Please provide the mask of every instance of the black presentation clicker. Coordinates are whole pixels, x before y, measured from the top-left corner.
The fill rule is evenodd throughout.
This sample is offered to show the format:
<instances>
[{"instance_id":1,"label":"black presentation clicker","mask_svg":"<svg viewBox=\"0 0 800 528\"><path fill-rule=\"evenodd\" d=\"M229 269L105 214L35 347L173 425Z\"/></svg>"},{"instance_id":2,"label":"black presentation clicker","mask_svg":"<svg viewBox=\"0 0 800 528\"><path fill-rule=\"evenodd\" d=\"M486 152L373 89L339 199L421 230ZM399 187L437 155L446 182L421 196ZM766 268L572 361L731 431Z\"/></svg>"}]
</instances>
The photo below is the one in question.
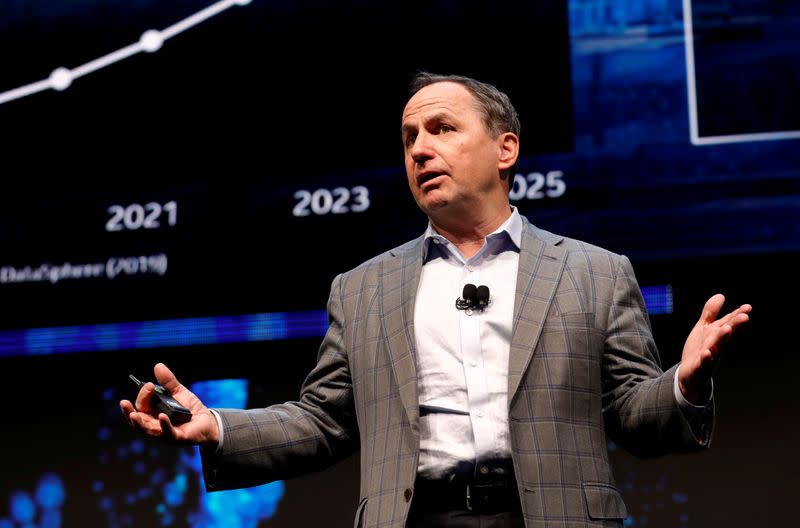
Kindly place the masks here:
<instances>
[{"instance_id":1,"label":"black presentation clicker","mask_svg":"<svg viewBox=\"0 0 800 528\"><path fill-rule=\"evenodd\" d=\"M183 406L169 394L169 392L162 386L155 383L155 391L152 396L153 407L159 412L167 415L173 424L179 424L184 423L190 420L192 416L191 411ZM131 374L129 377L139 388L145 384Z\"/></svg>"}]
</instances>

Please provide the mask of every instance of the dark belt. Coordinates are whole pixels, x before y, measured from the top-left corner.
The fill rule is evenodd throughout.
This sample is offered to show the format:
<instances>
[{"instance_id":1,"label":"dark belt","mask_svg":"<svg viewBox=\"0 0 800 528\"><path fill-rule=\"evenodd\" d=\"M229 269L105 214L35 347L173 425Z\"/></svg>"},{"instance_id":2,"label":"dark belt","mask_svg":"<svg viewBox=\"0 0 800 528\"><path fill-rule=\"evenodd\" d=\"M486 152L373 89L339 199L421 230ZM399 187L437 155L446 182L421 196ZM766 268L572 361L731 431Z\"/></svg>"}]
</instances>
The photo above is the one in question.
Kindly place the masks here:
<instances>
[{"instance_id":1,"label":"dark belt","mask_svg":"<svg viewBox=\"0 0 800 528\"><path fill-rule=\"evenodd\" d=\"M520 510L519 496L514 476L501 480L485 481L471 478L467 479L462 477L445 480L429 480L418 477L415 483L413 508L419 511L466 511L477 515L516 511Z\"/></svg>"}]
</instances>

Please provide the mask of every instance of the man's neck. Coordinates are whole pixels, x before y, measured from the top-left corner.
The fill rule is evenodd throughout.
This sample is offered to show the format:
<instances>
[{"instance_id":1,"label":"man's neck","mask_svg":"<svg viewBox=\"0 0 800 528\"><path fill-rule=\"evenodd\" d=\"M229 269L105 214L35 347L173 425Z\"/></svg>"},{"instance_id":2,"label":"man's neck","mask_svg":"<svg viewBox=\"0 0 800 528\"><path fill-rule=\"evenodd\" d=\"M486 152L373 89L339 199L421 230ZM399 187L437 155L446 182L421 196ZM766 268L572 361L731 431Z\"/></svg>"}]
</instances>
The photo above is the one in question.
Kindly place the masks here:
<instances>
[{"instance_id":1,"label":"man's neck","mask_svg":"<svg viewBox=\"0 0 800 528\"><path fill-rule=\"evenodd\" d=\"M468 212L462 216L444 215L440 218L436 218L432 215L428 218L436 232L443 236L455 245L467 260L478 252L484 244L486 236L498 229L513 214L510 206L506 205L505 207L489 212L484 211L479 214Z\"/></svg>"}]
</instances>

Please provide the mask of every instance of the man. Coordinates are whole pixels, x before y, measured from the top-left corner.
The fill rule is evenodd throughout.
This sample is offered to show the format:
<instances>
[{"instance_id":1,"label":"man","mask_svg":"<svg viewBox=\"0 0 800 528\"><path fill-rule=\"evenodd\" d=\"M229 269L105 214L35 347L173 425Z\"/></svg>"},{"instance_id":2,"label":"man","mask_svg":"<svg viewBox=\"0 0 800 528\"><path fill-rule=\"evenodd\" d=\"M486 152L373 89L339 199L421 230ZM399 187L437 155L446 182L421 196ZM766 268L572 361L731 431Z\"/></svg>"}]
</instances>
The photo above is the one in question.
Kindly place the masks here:
<instances>
[{"instance_id":1,"label":"man","mask_svg":"<svg viewBox=\"0 0 800 528\"><path fill-rule=\"evenodd\" d=\"M591 245L543 231L528 223L508 202L508 193L519 151L519 121L509 98L492 86L464 77L420 74L413 80L412 93L403 113L402 128L408 182L415 201L430 220L424 235L334 278L328 305L331 324L320 349L317 365L305 381L299 401L253 410L209 410L161 364L155 366L156 379L194 413L190 422L176 426L150 408L152 383L142 388L134 405L122 400L121 408L132 424L149 434L202 445L205 482L209 490L248 486L318 470L360 448L361 480L356 526L620 526L627 514L607 461L607 436L636 454L651 455L704 448L709 443L712 421L711 372L723 341L749 318L749 304L717 319L725 298L712 296L686 342L680 364L662 373L642 297L628 259ZM487 286L490 293L488 306L452 305L467 283Z\"/></svg>"}]
</instances>

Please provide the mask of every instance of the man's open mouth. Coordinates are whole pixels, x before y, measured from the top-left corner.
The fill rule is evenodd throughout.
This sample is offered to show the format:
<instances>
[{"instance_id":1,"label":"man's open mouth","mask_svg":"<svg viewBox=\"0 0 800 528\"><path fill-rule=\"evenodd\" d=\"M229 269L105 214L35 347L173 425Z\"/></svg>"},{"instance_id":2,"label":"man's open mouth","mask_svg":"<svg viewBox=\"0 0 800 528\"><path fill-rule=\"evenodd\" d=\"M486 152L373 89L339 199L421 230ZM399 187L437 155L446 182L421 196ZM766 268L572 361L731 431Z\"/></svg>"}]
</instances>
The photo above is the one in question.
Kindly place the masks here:
<instances>
[{"instance_id":1,"label":"man's open mouth","mask_svg":"<svg viewBox=\"0 0 800 528\"><path fill-rule=\"evenodd\" d=\"M418 182L420 186L421 186L430 181L442 175L444 173L432 172L431 173L427 173L419 176L418 178Z\"/></svg>"}]
</instances>

